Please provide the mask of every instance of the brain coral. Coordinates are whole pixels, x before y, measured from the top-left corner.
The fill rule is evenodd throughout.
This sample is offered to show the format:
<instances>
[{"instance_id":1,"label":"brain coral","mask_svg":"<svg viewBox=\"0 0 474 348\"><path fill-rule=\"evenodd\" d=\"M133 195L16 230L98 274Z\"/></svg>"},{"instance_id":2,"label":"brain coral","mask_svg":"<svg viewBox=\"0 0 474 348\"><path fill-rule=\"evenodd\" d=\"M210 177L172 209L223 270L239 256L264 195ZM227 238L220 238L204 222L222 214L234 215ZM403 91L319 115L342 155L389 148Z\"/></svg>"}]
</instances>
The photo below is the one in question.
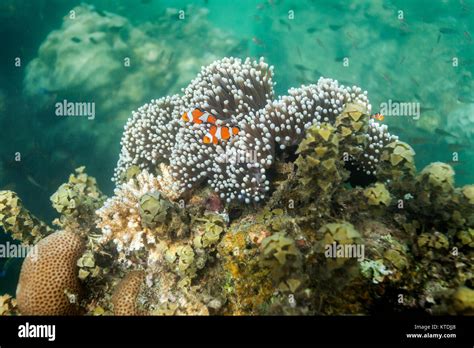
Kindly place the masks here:
<instances>
[{"instance_id":1,"label":"brain coral","mask_svg":"<svg viewBox=\"0 0 474 348\"><path fill-rule=\"evenodd\" d=\"M224 58L203 68L196 78L183 90L183 94L154 100L138 109L127 122L121 143L122 148L114 178L118 182L129 167L135 165L153 172L160 163L168 164L179 193L194 188L206 181L225 201L242 200L248 203L261 201L270 189L270 182L267 172L281 153L296 145L303 139L306 129L315 124L334 123L346 104L357 103L370 113L371 108L366 92L355 86L345 87L334 80L322 78L315 84L289 89L289 95L274 99L273 84L273 67L264 62L263 58L257 61ZM209 130L210 124L198 124L181 121L180 117L184 112L197 107L214 115L223 124L239 126L240 133L228 141L213 145L204 144L202 138ZM385 126L370 122L365 133L366 140L360 151L364 154L359 158L358 168L373 175L381 147L397 138L389 134Z\"/></svg>"},{"instance_id":2,"label":"brain coral","mask_svg":"<svg viewBox=\"0 0 474 348\"><path fill-rule=\"evenodd\" d=\"M131 271L123 278L117 286L113 294L112 298L112 302L114 307L113 311L115 315L119 316L122 315L122 316L139 315L139 312L137 308L136 303L137 297L145 275L143 271Z\"/></svg>"},{"instance_id":3,"label":"brain coral","mask_svg":"<svg viewBox=\"0 0 474 348\"><path fill-rule=\"evenodd\" d=\"M56 232L38 242L25 259L22 266L16 294L18 303L18 307L22 315L71 315L78 312L77 304L81 289L77 274L78 269L76 264L84 249L84 243L80 236L73 232L64 230Z\"/></svg>"}]
</instances>

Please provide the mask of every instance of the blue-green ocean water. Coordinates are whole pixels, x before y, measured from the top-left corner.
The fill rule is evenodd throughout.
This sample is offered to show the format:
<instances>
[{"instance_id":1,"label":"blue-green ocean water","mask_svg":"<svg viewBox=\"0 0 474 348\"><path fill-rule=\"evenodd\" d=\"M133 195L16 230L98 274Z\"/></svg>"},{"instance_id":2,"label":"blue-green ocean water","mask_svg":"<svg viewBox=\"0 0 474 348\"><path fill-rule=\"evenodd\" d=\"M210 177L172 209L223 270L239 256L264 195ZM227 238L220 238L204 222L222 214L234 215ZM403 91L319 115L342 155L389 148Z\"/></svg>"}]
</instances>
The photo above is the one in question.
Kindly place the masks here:
<instances>
[{"instance_id":1,"label":"blue-green ocean water","mask_svg":"<svg viewBox=\"0 0 474 348\"><path fill-rule=\"evenodd\" d=\"M448 162L455 168L457 185L474 182L474 160L472 143L474 134L474 98L472 76L474 72L474 2L466 0L344 1L298 0L198 0L192 1L166 0L91 0L88 7L81 1L47 0L1 0L0 5L0 189L10 189L18 193L29 210L48 222L57 216L49 203L49 197L77 166L86 165L88 174L97 178L100 188L109 196L113 190L111 178L118 157L123 126L131 111L153 98L179 92L204 65L227 55L257 58L262 56L275 67L276 92L282 94L292 87L316 82L320 76L334 78L345 84L355 84L368 91L374 113L388 101L418 103L421 111L419 116L387 116L384 121L394 133L414 147L418 169L433 161ZM54 113L54 104L65 99L95 102L96 118L58 118ZM14 293L21 260L1 260L0 293ZM91 19L66 31L65 25L73 9L81 5ZM114 27L100 24L110 13L126 27L118 36L114 34ZM85 44L83 36L105 38L107 45L98 44L94 39ZM131 66L123 67L123 59L132 56ZM111 68L118 61L123 68ZM0 241L5 242L9 238L2 234ZM54 39L49 34L58 31Z\"/></svg>"}]
</instances>

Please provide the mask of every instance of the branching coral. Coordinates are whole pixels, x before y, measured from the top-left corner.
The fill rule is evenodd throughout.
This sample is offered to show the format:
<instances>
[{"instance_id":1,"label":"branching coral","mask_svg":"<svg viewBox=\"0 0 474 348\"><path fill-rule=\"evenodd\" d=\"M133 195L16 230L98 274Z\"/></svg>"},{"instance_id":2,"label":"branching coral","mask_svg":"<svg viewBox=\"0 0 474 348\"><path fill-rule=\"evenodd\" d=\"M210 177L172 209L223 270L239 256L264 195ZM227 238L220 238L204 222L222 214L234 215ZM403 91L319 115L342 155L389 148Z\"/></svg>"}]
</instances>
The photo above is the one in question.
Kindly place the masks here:
<instances>
[{"instance_id":1,"label":"branching coral","mask_svg":"<svg viewBox=\"0 0 474 348\"><path fill-rule=\"evenodd\" d=\"M104 243L112 239L116 245L119 252L129 252L142 249L147 244L152 244L156 243L156 234L158 234L142 223L142 219L140 213L140 199L146 194L157 192L161 189L161 185L159 181L156 177L144 170L134 178L116 188L115 195L107 200L104 204L97 212L99 219L97 225L102 231L102 239Z\"/></svg>"},{"instance_id":2,"label":"branching coral","mask_svg":"<svg viewBox=\"0 0 474 348\"><path fill-rule=\"evenodd\" d=\"M115 190L115 195L107 200L101 208L96 211L98 218L96 227L102 230L101 243L105 244L112 240L120 254L119 258L124 261L132 253L143 253L147 254L158 247L160 237L183 236L187 235L189 228L188 223L189 218L187 214L178 204L168 200L162 187L163 181L161 177L157 177L144 170L128 181L118 186Z\"/></svg>"}]
</instances>

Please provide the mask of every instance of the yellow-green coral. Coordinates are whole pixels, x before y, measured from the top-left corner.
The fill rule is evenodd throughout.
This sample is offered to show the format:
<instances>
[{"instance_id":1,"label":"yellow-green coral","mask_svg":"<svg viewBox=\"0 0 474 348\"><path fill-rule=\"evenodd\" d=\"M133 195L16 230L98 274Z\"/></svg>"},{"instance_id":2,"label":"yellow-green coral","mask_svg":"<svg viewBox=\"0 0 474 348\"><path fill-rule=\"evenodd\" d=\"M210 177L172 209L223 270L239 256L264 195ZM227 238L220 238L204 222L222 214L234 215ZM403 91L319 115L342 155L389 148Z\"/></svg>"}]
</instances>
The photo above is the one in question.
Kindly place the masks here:
<instances>
[{"instance_id":1,"label":"yellow-green coral","mask_svg":"<svg viewBox=\"0 0 474 348\"><path fill-rule=\"evenodd\" d=\"M428 165L422 170L417 179L417 181L423 183L427 185L432 189L436 189L444 192L448 192L452 190L454 186L454 171L450 165L440 162L436 162Z\"/></svg>"},{"instance_id":2,"label":"yellow-green coral","mask_svg":"<svg viewBox=\"0 0 474 348\"><path fill-rule=\"evenodd\" d=\"M261 248L262 252L260 258L260 266L270 269L270 274L275 283L277 284L285 278L291 275L295 279L302 262L302 257L295 244L295 241L284 234L285 233L280 232L272 235L262 240Z\"/></svg>"},{"instance_id":3,"label":"yellow-green coral","mask_svg":"<svg viewBox=\"0 0 474 348\"><path fill-rule=\"evenodd\" d=\"M463 230L459 231L458 232L456 236L457 237L459 241L461 246L465 246L467 247L474 248L474 229L472 228L468 228L467 230Z\"/></svg>"},{"instance_id":4,"label":"yellow-green coral","mask_svg":"<svg viewBox=\"0 0 474 348\"><path fill-rule=\"evenodd\" d=\"M163 224L167 222L168 214L171 209L171 203L167 200L163 198L159 192L152 192L144 194L140 199L139 202L139 212L143 223L146 227L153 228L159 224Z\"/></svg>"},{"instance_id":5,"label":"yellow-green coral","mask_svg":"<svg viewBox=\"0 0 474 348\"><path fill-rule=\"evenodd\" d=\"M462 193L469 203L469 204L474 205L474 185L465 185L462 189Z\"/></svg>"},{"instance_id":6,"label":"yellow-green coral","mask_svg":"<svg viewBox=\"0 0 474 348\"><path fill-rule=\"evenodd\" d=\"M380 162L377 177L381 180L390 180L395 188L402 190L409 182L408 180L415 175L416 168L415 167L415 152L410 145L401 141L397 140L386 145L383 149L380 158ZM404 179L403 183L400 182Z\"/></svg>"},{"instance_id":7,"label":"yellow-green coral","mask_svg":"<svg viewBox=\"0 0 474 348\"><path fill-rule=\"evenodd\" d=\"M342 148L342 152L355 158L359 158L363 154L363 150L361 146L364 146L367 139L365 136L367 132L368 123L369 119L368 112L364 105L356 104L347 104L341 114L336 119L335 125L339 135ZM349 158L344 159L349 161Z\"/></svg>"},{"instance_id":8,"label":"yellow-green coral","mask_svg":"<svg viewBox=\"0 0 474 348\"><path fill-rule=\"evenodd\" d=\"M465 286L462 286L457 289L453 295L452 299L454 308L458 313L468 315L474 315L474 290L469 288Z\"/></svg>"},{"instance_id":9,"label":"yellow-green coral","mask_svg":"<svg viewBox=\"0 0 474 348\"><path fill-rule=\"evenodd\" d=\"M420 235L417 240L417 244L421 249L426 251L431 250L447 250L449 247L449 241L447 237L443 234L438 232L430 233L425 232Z\"/></svg>"},{"instance_id":10,"label":"yellow-green coral","mask_svg":"<svg viewBox=\"0 0 474 348\"><path fill-rule=\"evenodd\" d=\"M354 266L355 261L361 256L356 254L358 246L361 246L363 241L361 234L357 231L353 225L347 222L341 222L339 223L329 223L322 226L317 233L319 241L316 246L316 252L322 255L321 260L324 260L324 266L326 270L330 272L348 266ZM351 255L349 255L344 252L340 255L333 253L334 249L345 251L345 247L350 248Z\"/></svg>"},{"instance_id":11,"label":"yellow-green coral","mask_svg":"<svg viewBox=\"0 0 474 348\"><path fill-rule=\"evenodd\" d=\"M53 232L49 226L34 216L24 207L21 200L15 192L11 191L0 191L0 225L6 232L11 233L12 237L20 241L25 244L34 244L44 237Z\"/></svg>"},{"instance_id":12,"label":"yellow-green coral","mask_svg":"<svg viewBox=\"0 0 474 348\"><path fill-rule=\"evenodd\" d=\"M334 126L325 123L310 127L307 131L306 136L300 144L297 151L298 157L295 162L297 167L296 178L298 185L294 189L298 203L305 213L301 215L310 220L316 212L320 216L324 214L329 214L329 201L336 190L340 189L344 180L348 177L348 173L344 168L344 163L340 157L339 148L339 137Z\"/></svg>"},{"instance_id":13,"label":"yellow-green coral","mask_svg":"<svg viewBox=\"0 0 474 348\"><path fill-rule=\"evenodd\" d=\"M0 316L18 315L17 300L8 294L5 294L0 296Z\"/></svg>"},{"instance_id":14,"label":"yellow-green coral","mask_svg":"<svg viewBox=\"0 0 474 348\"><path fill-rule=\"evenodd\" d=\"M75 170L76 174L71 174L67 183L61 185L55 193L50 198L53 206L61 215L67 218L78 219L82 221L89 219L90 220L94 214L95 210L99 208L103 204L105 197L97 186L96 179L90 176L85 173L85 167L80 167Z\"/></svg>"},{"instance_id":15,"label":"yellow-green coral","mask_svg":"<svg viewBox=\"0 0 474 348\"><path fill-rule=\"evenodd\" d=\"M365 189L363 193L366 198L369 205L374 206L389 206L391 202L391 198L390 193L386 188L384 184L380 183L377 183L372 186Z\"/></svg>"}]
</instances>

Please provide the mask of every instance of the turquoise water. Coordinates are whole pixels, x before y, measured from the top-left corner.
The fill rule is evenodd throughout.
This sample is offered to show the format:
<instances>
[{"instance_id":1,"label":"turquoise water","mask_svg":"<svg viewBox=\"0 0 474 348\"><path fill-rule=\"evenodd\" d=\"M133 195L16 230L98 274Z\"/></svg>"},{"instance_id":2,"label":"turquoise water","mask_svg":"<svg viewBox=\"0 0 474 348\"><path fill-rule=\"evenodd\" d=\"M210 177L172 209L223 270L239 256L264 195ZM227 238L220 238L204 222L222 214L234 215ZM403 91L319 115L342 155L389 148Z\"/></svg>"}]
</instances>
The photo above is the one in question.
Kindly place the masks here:
<instances>
[{"instance_id":1,"label":"turquoise water","mask_svg":"<svg viewBox=\"0 0 474 348\"><path fill-rule=\"evenodd\" d=\"M114 189L111 177L118 157L123 126L132 111L151 99L178 92L199 72L200 67L225 56L263 57L275 67L276 92L282 94L292 87L316 82L320 76L334 78L345 84L355 84L367 91L375 113L386 103L413 103L421 108L419 115L397 116L386 115L384 121L392 132L415 148L418 169L433 161L449 162L455 169L457 185L473 183L474 98L472 76L474 72L474 2L465 0L439 1L258 1L242 0L236 6L234 1L216 0L199 1L157 0L128 1L96 0L81 6L82 1L38 0L2 0L0 7L0 36L2 40L0 59L0 188L16 191L30 211L48 222L57 216L49 203L49 197L77 166L86 165L88 174L96 177L102 190L110 195ZM95 102L95 119L55 117L55 103L62 100ZM20 260L0 261L6 275L0 279L0 292L14 292ZM71 22L71 10L79 16ZM90 19L76 24L87 15Z\"/></svg>"}]
</instances>

